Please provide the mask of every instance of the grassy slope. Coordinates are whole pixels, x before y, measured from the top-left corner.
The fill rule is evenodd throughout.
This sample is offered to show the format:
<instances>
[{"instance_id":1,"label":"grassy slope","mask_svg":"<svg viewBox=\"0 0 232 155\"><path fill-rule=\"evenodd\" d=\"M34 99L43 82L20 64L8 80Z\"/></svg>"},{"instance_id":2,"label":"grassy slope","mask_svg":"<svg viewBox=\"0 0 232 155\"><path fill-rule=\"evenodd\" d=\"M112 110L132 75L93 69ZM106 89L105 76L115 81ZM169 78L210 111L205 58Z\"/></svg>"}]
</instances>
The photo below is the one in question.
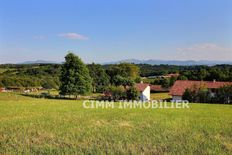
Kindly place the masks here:
<instances>
[{"instance_id":1,"label":"grassy slope","mask_svg":"<svg viewBox=\"0 0 232 155\"><path fill-rule=\"evenodd\" d=\"M166 92L164 93L151 93L151 97L150 95L151 100L159 100L171 98L171 96L167 94L170 94Z\"/></svg>"},{"instance_id":2,"label":"grassy slope","mask_svg":"<svg viewBox=\"0 0 232 155\"><path fill-rule=\"evenodd\" d=\"M148 153L157 154L169 153L196 154L232 154L232 105L191 104L191 109L128 109L124 110L120 109L83 109L81 101L34 99L6 93L0 93L0 154L6 152L29 153L79 153L107 153L126 154L130 153L135 154Z\"/></svg>"}]
</instances>

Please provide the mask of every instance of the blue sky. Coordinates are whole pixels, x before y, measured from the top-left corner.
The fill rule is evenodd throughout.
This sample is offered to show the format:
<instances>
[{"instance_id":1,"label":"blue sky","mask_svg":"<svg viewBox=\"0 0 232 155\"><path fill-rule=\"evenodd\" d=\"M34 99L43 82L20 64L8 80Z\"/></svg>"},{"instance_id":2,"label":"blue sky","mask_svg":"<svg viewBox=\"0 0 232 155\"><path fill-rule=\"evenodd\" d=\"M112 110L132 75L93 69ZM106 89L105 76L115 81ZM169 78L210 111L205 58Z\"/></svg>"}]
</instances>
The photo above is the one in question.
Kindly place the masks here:
<instances>
[{"instance_id":1,"label":"blue sky","mask_svg":"<svg viewBox=\"0 0 232 155\"><path fill-rule=\"evenodd\" d=\"M232 60L232 0L64 0L60 1L50 0L41 0L37 1L29 0L0 0L0 63L15 63L30 60L36 60L40 59L44 60L63 61L66 53L70 50L77 54L87 63L94 62L106 62L130 58L141 59L186 60Z\"/></svg>"}]
</instances>

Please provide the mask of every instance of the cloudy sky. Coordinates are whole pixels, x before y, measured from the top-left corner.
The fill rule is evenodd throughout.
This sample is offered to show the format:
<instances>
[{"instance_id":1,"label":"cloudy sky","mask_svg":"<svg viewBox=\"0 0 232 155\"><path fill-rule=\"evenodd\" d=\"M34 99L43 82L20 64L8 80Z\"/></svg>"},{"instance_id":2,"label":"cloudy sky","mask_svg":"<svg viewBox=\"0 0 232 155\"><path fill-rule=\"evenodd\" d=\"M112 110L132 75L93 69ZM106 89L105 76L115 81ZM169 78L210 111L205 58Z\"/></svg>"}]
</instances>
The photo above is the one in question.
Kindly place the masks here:
<instances>
[{"instance_id":1,"label":"cloudy sky","mask_svg":"<svg viewBox=\"0 0 232 155\"><path fill-rule=\"evenodd\" d=\"M62 0L57 1L49 0L41 0L37 1L27 0L20 1L14 0L0 0L0 63L16 63L31 60L49 60L58 62L63 61L64 56L68 51L72 51L78 55L86 62L106 62L124 59L151 59L174 60L232 60L232 0L120 0Z\"/></svg>"}]
</instances>

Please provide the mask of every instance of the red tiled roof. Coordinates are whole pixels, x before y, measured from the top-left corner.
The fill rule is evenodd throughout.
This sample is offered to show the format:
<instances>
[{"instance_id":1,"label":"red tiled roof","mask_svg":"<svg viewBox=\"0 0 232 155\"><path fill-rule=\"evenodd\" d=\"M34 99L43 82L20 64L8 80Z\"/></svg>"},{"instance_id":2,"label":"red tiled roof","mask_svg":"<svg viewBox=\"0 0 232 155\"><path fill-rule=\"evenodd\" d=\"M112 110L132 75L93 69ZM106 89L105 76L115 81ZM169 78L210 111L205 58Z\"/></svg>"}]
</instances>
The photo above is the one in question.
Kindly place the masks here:
<instances>
[{"instance_id":1,"label":"red tiled roof","mask_svg":"<svg viewBox=\"0 0 232 155\"><path fill-rule=\"evenodd\" d=\"M135 88L139 91L144 91L145 90L148 85L149 87L149 84L143 83L137 83L136 85L135 83Z\"/></svg>"},{"instance_id":2,"label":"red tiled roof","mask_svg":"<svg viewBox=\"0 0 232 155\"><path fill-rule=\"evenodd\" d=\"M161 85L150 85L151 90L154 91L163 91L163 89Z\"/></svg>"},{"instance_id":3,"label":"red tiled roof","mask_svg":"<svg viewBox=\"0 0 232 155\"><path fill-rule=\"evenodd\" d=\"M177 96L182 96L187 88L191 89L194 85L198 87L201 86L205 86L206 88L210 88L210 89L214 88L218 88L222 87L226 85L232 85L232 82L222 82L206 81L197 81L181 80L177 80L172 87L170 91L170 95Z\"/></svg>"},{"instance_id":4,"label":"red tiled roof","mask_svg":"<svg viewBox=\"0 0 232 155\"><path fill-rule=\"evenodd\" d=\"M151 86L151 90L157 91L162 90L162 86L160 85L149 85Z\"/></svg>"}]
</instances>

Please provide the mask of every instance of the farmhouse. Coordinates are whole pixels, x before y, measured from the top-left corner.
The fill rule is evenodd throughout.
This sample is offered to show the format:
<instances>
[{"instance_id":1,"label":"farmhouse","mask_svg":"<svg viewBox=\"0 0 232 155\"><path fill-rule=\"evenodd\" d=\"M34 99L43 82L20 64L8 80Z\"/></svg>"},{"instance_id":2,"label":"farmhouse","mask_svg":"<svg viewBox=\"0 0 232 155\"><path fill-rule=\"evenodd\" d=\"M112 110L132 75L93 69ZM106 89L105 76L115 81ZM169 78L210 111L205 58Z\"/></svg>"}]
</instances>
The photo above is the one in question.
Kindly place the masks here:
<instances>
[{"instance_id":1,"label":"farmhouse","mask_svg":"<svg viewBox=\"0 0 232 155\"><path fill-rule=\"evenodd\" d=\"M136 85L135 83L135 87L140 93L139 98L141 99L139 100L146 101L150 100L150 85L149 84L141 83L137 83Z\"/></svg>"},{"instance_id":2,"label":"farmhouse","mask_svg":"<svg viewBox=\"0 0 232 155\"><path fill-rule=\"evenodd\" d=\"M182 100L182 97L186 89L190 89L194 87L196 87L198 88L203 86L204 87L208 89L211 93L211 95L214 95L215 91L219 88L228 85L232 85L232 82L224 82L208 81L197 81L181 80L177 80L172 87L170 91L170 95L171 95L173 100Z\"/></svg>"},{"instance_id":3,"label":"farmhouse","mask_svg":"<svg viewBox=\"0 0 232 155\"><path fill-rule=\"evenodd\" d=\"M5 92L7 90L3 87L0 87L0 92Z\"/></svg>"},{"instance_id":4,"label":"farmhouse","mask_svg":"<svg viewBox=\"0 0 232 155\"><path fill-rule=\"evenodd\" d=\"M139 100L145 101L150 100L150 93L153 92L153 93L156 92L168 92L168 89L162 88L162 86L160 85L153 85L145 83L137 83L135 86L135 87L140 93L139 98L141 99Z\"/></svg>"}]
</instances>

